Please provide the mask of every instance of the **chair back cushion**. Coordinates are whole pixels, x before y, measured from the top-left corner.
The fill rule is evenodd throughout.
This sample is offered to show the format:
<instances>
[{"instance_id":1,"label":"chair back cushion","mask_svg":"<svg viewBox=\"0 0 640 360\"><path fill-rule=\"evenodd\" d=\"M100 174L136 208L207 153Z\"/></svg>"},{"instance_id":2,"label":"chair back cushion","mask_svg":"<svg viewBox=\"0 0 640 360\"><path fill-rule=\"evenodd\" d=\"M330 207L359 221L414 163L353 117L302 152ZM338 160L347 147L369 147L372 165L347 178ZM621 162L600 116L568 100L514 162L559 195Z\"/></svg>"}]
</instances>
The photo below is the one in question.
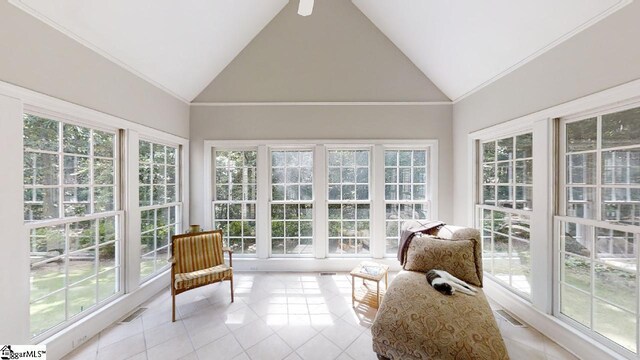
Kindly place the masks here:
<instances>
[{"instance_id":1,"label":"chair back cushion","mask_svg":"<svg viewBox=\"0 0 640 360\"><path fill-rule=\"evenodd\" d=\"M222 230L213 231L193 234L177 235L172 238L172 254L175 262L175 266L174 270L176 274L182 273L186 273L204 269L211 268L224 263L223 257Z\"/></svg>"}]
</instances>

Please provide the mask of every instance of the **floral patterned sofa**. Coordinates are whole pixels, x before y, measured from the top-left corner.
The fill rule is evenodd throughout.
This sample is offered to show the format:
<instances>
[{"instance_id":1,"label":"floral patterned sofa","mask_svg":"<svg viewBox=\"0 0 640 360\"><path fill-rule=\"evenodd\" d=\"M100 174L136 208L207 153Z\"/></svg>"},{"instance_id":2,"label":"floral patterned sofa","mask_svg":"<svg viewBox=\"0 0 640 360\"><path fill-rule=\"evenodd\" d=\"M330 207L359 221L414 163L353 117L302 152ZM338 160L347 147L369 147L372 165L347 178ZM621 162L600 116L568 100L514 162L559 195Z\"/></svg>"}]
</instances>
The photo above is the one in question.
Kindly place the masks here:
<instances>
[{"instance_id":1,"label":"floral patterned sofa","mask_svg":"<svg viewBox=\"0 0 640 360\"><path fill-rule=\"evenodd\" d=\"M507 351L491 309L481 288L482 282L482 267L480 235L477 229L448 226L443 226L435 236L437 247L424 248L415 238L407 250L405 269L412 261L415 269L415 264L421 262L451 272L458 272L456 276L469 275L476 279L477 296L470 296L459 293L449 296L441 294L428 284L424 272L403 270L392 281L385 295L371 329L373 340L373 349L381 359L508 359ZM465 253L457 246L465 242L472 247L471 253ZM476 274L459 273L463 267Z\"/></svg>"}]
</instances>

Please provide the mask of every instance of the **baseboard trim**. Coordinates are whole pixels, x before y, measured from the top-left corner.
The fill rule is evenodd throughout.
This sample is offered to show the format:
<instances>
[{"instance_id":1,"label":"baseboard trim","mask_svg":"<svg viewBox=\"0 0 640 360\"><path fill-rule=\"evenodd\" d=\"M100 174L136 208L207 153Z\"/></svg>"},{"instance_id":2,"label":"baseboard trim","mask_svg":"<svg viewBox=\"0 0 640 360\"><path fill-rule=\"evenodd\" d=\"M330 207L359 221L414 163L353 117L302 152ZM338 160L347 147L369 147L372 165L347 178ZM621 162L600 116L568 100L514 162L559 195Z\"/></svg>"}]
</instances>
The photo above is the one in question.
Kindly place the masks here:
<instances>
[{"instance_id":1,"label":"baseboard trim","mask_svg":"<svg viewBox=\"0 0 640 360\"><path fill-rule=\"evenodd\" d=\"M542 312L535 308L529 303L523 299L507 290L501 285L486 276L484 279L484 293L491 299L502 307L515 315L520 319L530 325L543 334L557 343L571 353L581 359L626 359L626 358L601 344L592 338L574 329L556 318Z\"/></svg>"}]
</instances>

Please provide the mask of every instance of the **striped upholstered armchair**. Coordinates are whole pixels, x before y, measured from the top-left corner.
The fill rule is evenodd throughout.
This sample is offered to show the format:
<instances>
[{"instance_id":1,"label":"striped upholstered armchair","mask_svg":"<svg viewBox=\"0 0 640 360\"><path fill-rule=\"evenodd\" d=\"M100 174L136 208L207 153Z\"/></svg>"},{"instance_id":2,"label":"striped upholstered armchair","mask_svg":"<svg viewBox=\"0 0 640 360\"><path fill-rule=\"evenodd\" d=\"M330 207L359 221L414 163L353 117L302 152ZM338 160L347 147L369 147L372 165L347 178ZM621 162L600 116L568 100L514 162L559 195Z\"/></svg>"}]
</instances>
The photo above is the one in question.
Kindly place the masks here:
<instances>
[{"instance_id":1,"label":"striped upholstered armchair","mask_svg":"<svg viewBox=\"0 0 640 360\"><path fill-rule=\"evenodd\" d=\"M226 280L230 281L231 291L231 302L234 301L232 264L232 250L228 248L223 248L222 239L222 230L177 235L173 236L171 247L172 252L171 263L171 276L172 282L171 286L172 302L172 321L175 321L175 296L181 293L202 286ZM224 262L223 252L229 252L229 265Z\"/></svg>"}]
</instances>

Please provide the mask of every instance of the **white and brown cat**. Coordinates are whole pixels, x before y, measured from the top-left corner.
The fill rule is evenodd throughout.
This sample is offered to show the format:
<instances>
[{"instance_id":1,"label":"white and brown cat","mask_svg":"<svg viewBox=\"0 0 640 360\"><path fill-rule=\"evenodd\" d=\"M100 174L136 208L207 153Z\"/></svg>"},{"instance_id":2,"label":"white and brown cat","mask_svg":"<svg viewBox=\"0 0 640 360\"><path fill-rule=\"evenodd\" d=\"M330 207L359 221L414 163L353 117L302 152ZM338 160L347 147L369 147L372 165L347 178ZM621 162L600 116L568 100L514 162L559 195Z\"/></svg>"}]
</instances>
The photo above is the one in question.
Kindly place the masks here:
<instances>
[{"instance_id":1,"label":"white and brown cat","mask_svg":"<svg viewBox=\"0 0 640 360\"><path fill-rule=\"evenodd\" d=\"M429 284L435 289L445 295L453 295L456 290L468 295L475 296L477 290L470 285L447 272L443 270L433 269L427 272L426 277Z\"/></svg>"}]
</instances>

